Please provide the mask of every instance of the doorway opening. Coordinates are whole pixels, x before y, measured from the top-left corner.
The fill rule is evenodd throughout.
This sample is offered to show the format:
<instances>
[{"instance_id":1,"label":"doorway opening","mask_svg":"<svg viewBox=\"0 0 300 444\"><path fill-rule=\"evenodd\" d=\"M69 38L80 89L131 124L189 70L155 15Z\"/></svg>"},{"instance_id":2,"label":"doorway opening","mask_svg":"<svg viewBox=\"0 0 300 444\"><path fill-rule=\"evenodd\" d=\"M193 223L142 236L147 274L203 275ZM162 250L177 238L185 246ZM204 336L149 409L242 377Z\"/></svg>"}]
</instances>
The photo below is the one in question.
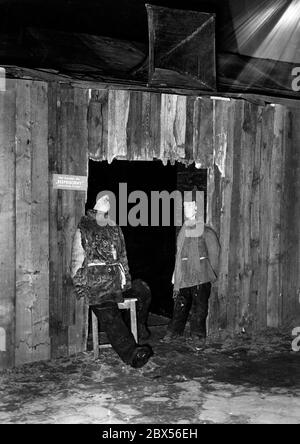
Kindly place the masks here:
<instances>
[{"instance_id":1,"label":"doorway opening","mask_svg":"<svg viewBox=\"0 0 300 444\"><path fill-rule=\"evenodd\" d=\"M107 161L101 162L89 160L88 192L86 210L94 207L97 193L104 190L113 192L118 203L119 183L126 183L128 195L133 191L141 191L145 192L150 203L151 191L164 191L171 192L176 190L183 191L191 190L195 185L199 191L204 191L206 209L207 169L196 169L194 165L187 167L179 163L164 166L160 160L148 161L137 161L115 160L109 165ZM176 242L177 230L172 216L170 226L163 226L161 222L159 226L128 226L121 226L125 240L130 271L132 279L140 278L148 284L152 293L152 300L150 311L155 314L170 317L173 309L173 288L171 280L175 262ZM116 222L118 223L119 214L117 202ZM128 211L137 204L128 204ZM149 206L149 221L151 210ZM174 213L171 205L171 214Z\"/></svg>"}]
</instances>

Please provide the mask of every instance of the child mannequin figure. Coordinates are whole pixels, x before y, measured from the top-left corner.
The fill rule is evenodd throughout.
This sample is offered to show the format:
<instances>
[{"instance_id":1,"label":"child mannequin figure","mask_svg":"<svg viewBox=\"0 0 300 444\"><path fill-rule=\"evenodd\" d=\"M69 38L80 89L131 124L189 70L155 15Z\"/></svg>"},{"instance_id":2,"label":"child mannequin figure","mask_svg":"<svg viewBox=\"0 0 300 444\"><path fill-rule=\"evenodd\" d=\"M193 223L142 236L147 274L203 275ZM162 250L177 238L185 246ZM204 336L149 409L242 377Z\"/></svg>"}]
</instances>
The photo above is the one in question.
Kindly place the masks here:
<instances>
[{"instance_id":1,"label":"child mannequin figure","mask_svg":"<svg viewBox=\"0 0 300 444\"><path fill-rule=\"evenodd\" d=\"M217 280L218 272L220 249L219 241L217 235L213 229L204 223L204 214L203 195L195 189L192 192L186 193L184 201L184 211L185 221L179 233L177 240L177 249L175 267L172 282L174 284L173 291L174 306L172 319L169 324L167 333L164 338L164 342L168 342L183 335L187 320L190 312L190 324L192 345L198 349L205 347L207 333L206 328L206 321L208 313L208 305L212 284Z\"/></svg>"}]
</instances>

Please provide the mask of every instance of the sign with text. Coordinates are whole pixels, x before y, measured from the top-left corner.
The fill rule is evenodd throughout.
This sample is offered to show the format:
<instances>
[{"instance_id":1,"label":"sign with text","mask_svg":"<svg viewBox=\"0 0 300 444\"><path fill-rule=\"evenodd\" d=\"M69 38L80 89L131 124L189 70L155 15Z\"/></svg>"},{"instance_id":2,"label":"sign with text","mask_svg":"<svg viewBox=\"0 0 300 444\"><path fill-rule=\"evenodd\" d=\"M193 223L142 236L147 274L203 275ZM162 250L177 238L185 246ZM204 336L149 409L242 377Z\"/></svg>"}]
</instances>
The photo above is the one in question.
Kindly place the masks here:
<instances>
[{"instance_id":1,"label":"sign with text","mask_svg":"<svg viewBox=\"0 0 300 444\"><path fill-rule=\"evenodd\" d=\"M53 188L55 189L72 190L87 191L87 176L68 175L62 174L53 174Z\"/></svg>"}]
</instances>

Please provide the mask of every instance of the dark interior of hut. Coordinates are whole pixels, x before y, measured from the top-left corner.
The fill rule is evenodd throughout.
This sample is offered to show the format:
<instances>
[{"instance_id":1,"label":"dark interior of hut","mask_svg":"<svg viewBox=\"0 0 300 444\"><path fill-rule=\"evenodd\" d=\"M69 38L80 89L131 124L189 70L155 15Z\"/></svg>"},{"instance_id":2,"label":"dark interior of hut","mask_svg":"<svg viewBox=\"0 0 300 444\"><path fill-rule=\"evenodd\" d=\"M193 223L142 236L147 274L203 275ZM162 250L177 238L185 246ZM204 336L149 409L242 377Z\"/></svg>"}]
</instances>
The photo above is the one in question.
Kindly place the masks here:
<instances>
[{"instance_id":1,"label":"dark interior of hut","mask_svg":"<svg viewBox=\"0 0 300 444\"><path fill-rule=\"evenodd\" d=\"M176 227L174 217L174 204L171 200L170 213L170 226L162 226L162 214L160 214L160 226L151 226L151 203L150 195L151 191L164 191L171 192L175 190L186 191L196 186L198 190L206 192L207 173L205 169L197 170L194 165L187 167L179 163L165 165L160 161L136 161L114 160L111 165L106 162L97 162L89 160L88 192L86 209L93 208L97 193L104 190L113 192L116 197L116 218L119 223L119 214L118 203L120 183L126 183L128 195L133 191L140 190L145 192L148 198L148 214L149 226L121 226L125 238L128 260L132 279L142 279L150 286L152 294L151 312L160 315L170 317L172 309L172 289L171 280L174 266L176 242ZM128 204L128 211L137 204Z\"/></svg>"}]
</instances>

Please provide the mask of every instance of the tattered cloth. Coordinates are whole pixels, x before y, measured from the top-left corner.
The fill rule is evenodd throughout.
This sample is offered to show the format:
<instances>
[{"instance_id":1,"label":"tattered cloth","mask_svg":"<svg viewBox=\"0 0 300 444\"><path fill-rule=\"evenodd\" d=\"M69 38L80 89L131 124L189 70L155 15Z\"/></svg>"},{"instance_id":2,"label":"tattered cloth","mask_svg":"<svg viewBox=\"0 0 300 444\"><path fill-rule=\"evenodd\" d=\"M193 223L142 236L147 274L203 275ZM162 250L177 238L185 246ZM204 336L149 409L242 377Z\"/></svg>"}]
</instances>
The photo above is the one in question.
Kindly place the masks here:
<instances>
[{"instance_id":1,"label":"tattered cloth","mask_svg":"<svg viewBox=\"0 0 300 444\"><path fill-rule=\"evenodd\" d=\"M109 301L120 302L123 300L122 291L130 288L131 284L124 237L120 227L116 225L112 226L108 224L103 226L98 225L96 218L96 211L90 209L86 216L82 217L79 223L78 227L81 233L82 246L85 252L85 259L81 268L76 273L73 279L75 291L77 298L85 297L89 305L97 305ZM122 289L122 270L124 271L126 279L126 286ZM112 251L117 253L115 258Z\"/></svg>"}]
</instances>

